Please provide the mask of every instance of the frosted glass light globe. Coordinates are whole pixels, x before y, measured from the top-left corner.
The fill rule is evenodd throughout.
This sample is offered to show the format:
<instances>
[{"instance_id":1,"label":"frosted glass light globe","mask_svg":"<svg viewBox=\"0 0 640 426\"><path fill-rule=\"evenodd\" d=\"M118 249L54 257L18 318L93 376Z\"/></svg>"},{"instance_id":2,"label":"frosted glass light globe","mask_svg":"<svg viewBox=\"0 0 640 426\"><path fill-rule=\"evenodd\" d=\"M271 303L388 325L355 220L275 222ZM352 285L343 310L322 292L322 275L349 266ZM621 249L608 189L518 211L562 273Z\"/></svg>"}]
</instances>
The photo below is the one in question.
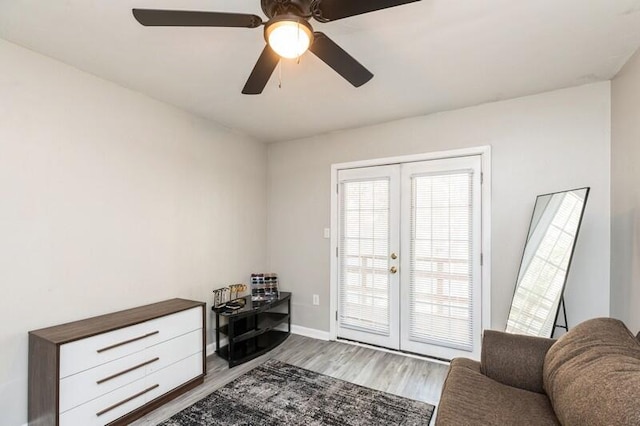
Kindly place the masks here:
<instances>
[{"instance_id":1,"label":"frosted glass light globe","mask_svg":"<svg viewBox=\"0 0 640 426\"><path fill-rule=\"evenodd\" d=\"M281 57L291 59L298 58L307 51L313 39L313 35L308 26L301 23L290 20L282 20L270 24L266 30L267 40L270 47Z\"/></svg>"}]
</instances>

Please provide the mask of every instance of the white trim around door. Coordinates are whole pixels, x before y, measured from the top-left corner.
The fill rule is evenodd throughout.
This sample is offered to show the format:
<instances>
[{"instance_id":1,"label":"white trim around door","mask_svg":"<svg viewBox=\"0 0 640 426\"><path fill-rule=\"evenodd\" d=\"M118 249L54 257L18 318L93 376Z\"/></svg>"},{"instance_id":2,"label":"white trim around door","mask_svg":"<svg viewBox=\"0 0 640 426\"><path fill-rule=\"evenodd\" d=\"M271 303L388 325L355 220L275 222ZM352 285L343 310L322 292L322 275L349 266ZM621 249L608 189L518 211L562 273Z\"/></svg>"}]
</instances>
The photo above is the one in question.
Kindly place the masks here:
<instances>
[{"instance_id":1,"label":"white trim around door","mask_svg":"<svg viewBox=\"0 0 640 426\"><path fill-rule=\"evenodd\" d=\"M474 338L479 340L481 331L491 327L491 257L490 246L491 224L491 146L481 146L472 148L396 157L367 160L345 163L333 164L331 168L331 215L330 308L330 339L335 341L338 337L338 296L339 264L338 260L339 230L340 225L338 192L339 184L338 172L343 171L368 167L414 163L432 160L476 156L480 158L481 168L481 231L480 246L482 265L480 274L481 278L481 308L479 326L474 329ZM479 360L479 350L475 350L465 355ZM442 358L448 358L439 353L435 353L431 356ZM342 332L339 336L344 337Z\"/></svg>"}]
</instances>

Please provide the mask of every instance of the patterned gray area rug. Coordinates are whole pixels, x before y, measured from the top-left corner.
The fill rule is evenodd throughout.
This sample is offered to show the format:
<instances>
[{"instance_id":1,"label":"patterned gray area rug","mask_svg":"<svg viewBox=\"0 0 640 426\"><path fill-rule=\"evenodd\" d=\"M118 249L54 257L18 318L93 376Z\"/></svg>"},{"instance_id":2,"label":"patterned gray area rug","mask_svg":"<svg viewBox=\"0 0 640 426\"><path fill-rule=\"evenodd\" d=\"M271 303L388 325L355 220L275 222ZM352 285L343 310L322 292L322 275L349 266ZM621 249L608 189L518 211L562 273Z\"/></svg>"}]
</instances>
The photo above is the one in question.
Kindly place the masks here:
<instances>
[{"instance_id":1,"label":"patterned gray area rug","mask_svg":"<svg viewBox=\"0 0 640 426\"><path fill-rule=\"evenodd\" d=\"M435 407L426 403L405 398L367 388L274 360L269 360L167 420L160 426L211 425L240 426L277 425L301 425L310 426L331 425L350 426L373 425L428 425Z\"/></svg>"}]
</instances>

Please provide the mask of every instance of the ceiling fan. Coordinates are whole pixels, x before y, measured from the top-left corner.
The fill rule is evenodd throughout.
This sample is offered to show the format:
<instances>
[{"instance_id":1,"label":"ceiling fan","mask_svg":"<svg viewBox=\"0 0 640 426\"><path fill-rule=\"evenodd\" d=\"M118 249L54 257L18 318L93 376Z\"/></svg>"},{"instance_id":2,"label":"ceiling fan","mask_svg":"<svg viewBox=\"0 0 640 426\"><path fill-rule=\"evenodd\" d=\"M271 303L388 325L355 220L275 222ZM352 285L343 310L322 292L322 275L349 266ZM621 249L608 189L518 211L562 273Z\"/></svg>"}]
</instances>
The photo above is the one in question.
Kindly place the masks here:
<instances>
[{"instance_id":1,"label":"ceiling fan","mask_svg":"<svg viewBox=\"0 0 640 426\"><path fill-rule=\"evenodd\" d=\"M355 87L363 86L374 75L322 32L314 32L309 20L313 17L316 21L324 23L379 10L415 2L421 0L260 0L263 12L269 19L265 22L257 15L248 14L196 11L133 9L134 18L144 26L226 27L236 27L257 28L264 25L264 37L267 44L261 54L242 91L243 94L261 94L281 58L299 58L308 49L333 69Z\"/></svg>"}]
</instances>

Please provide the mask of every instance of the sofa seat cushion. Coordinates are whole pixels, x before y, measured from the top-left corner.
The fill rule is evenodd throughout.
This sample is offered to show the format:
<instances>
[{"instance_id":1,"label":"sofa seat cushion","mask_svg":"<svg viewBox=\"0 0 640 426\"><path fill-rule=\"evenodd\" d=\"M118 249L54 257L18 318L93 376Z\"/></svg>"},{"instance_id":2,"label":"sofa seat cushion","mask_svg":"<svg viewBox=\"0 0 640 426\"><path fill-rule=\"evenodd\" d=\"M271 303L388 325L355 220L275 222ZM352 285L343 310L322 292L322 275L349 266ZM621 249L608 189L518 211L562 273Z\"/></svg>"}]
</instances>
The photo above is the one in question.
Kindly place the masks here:
<instances>
[{"instance_id":1,"label":"sofa seat cushion","mask_svg":"<svg viewBox=\"0 0 640 426\"><path fill-rule=\"evenodd\" d=\"M598 318L581 323L559 339L549 350L545 358L543 370L544 387L559 419L566 426L631 425L640 426L640 343L621 321L609 318Z\"/></svg>"},{"instance_id":2,"label":"sofa seat cushion","mask_svg":"<svg viewBox=\"0 0 640 426\"><path fill-rule=\"evenodd\" d=\"M436 425L443 426L491 425L500 426L516 425L523 426L531 425L540 426L559 424L546 395L508 386L489 378L481 373L479 363L465 358L457 358L452 361L444 386L436 417Z\"/></svg>"}]
</instances>

